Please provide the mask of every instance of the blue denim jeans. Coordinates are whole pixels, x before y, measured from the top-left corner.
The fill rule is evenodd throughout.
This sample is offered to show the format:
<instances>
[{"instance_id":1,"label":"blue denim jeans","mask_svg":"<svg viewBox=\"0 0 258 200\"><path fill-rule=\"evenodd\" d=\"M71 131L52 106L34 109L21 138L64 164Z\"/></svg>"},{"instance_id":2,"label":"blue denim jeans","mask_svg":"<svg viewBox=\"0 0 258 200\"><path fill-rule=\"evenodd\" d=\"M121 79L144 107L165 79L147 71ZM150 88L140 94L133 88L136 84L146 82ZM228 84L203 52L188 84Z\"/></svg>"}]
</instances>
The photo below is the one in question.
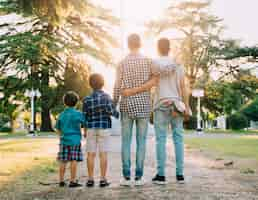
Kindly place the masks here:
<instances>
[{"instance_id":1,"label":"blue denim jeans","mask_svg":"<svg viewBox=\"0 0 258 200\"><path fill-rule=\"evenodd\" d=\"M184 152L183 131L183 118L182 116L172 117L170 110L161 110L157 109L154 113L154 123L156 139L156 150L157 168L157 172L159 176L165 176L166 156L166 143L169 129L169 125L171 125L172 129L173 140L175 149L176 167L176 175L183 175L184 161Z\"/></svg>"},{"instance_id":2,"label":"blue denim jeans","mask_svg":"<svg viewBox=\"0 0 258 200\"><path fill-rule=\"evenodd\" d=\"M145 157L146 143L146 139L148 128L148 123L149 119L147 118L130 118L127 113L121 113L121 119L122 135L122 139L121 156L122 160L123 176L126 177L131 177L131 143L132 141L133 125L135 121L136 127L136 162L135 177L141 178L143 176L144 164Z\"/></svg>"}]
</instances>

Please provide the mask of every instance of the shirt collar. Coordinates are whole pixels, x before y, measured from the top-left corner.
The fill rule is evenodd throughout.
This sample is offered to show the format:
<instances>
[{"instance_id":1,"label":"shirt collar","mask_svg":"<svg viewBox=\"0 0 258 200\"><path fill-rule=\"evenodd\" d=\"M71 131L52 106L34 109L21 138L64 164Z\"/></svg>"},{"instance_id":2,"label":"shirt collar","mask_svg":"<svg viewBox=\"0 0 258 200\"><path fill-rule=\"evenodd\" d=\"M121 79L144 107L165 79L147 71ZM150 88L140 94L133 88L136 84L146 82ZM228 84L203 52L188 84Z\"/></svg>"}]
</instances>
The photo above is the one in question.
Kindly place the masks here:
<instances>
[{"instance_id":1,"label":"shirt collar","mask_svg":"<svg viewBox=\"0 0 258 200\"><path fill-rule=\"evenodd\" d=\"M93 94L98 93L103 93L104 91L100 89L101 90L95 90L94 89Z\"/></svg>"},{"instance_id":2,"label":"shirt collar","mask_svg":"<svg viewBox=\"0 0 258 200\"><path fill-rule=\"evenodd\" d=\"M76 108L72 107L66 107L66 109L64 110L71 111L69 110L74 110Z\"/></svg>"}]
</instances>

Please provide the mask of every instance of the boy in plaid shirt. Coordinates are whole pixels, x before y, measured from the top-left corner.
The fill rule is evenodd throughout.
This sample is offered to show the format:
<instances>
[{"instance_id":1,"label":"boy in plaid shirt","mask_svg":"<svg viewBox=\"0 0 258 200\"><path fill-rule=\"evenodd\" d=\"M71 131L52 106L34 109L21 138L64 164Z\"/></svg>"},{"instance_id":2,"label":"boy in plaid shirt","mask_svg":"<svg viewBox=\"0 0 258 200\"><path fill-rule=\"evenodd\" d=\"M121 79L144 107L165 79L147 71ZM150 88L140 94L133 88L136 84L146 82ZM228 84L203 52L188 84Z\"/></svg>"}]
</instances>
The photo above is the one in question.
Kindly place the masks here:
<instances>
[{"instance_id":1,"label":"boy in plaid shirt","mask_svg":"<svg viewBox=\"0 0 258 200\"><path fill-rule=\"evenodd\" d=\"M93 93L89 96L85 97L83 104L83 111L85 115L86 120L85 137L87 137L87 141L86 146L87 156L88 180L86 184L87 187L94 187L94 162L97 151L99 151L100 165L101 178L99 184L100 187L105 187L109 185L109 183L106 178L107 166L107 154L109 150L109 133L107 130L111 128L112 125L111 116L112 115L117 118L118 118L119 113L115 110L110 96L103 91L102 89L104 85L104 78L99 74L92 74L89 79L89 83L92 89L93 89Z\"/></svg>"},{"instance_id":2,"label":"boy in plaid shirt","mask_svg":"<svg viewBox=\"0 0 258 200\"><path fill-rule=\"evenodd\" d=\"M57 132L60 136L60 141L58 157L57 159L60 161L60 166L59 173L60 179L59 186L62 187L66 186L64 179L66 165L69 161L71 164L71 175L69 187L78 187L83 186L76 182L77 163L83 160L81 148L81 129L85 124L85 118L82 113L78 111L74 108L78 101L79 97L75 92L71 91L65 94L63 98L64 103L67 107L59 116L56 125Z\"/></svg>"}]
</instances>

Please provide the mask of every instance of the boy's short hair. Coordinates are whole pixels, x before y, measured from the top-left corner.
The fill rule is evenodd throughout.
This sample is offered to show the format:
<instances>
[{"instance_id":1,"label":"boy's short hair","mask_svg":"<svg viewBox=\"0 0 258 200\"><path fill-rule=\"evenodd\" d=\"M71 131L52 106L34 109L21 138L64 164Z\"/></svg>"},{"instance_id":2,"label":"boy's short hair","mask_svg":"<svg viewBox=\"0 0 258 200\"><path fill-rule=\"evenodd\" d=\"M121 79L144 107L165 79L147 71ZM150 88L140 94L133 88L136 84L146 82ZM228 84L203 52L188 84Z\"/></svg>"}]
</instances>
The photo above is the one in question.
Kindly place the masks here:
<instances>
[{"instance_id":1,"label":"boy's short hair","mask_svg":"<svg viewBox=\"0 0 258 200\"><path fill-rule=\"evenodd\" d=\"M77 103L79 99L79 97L77 93L73 91L68 91L63 97L63 101L66 106L70 107L74 107Z\"/></svg>"},{"instance_id":2,"label":"boy's short hair","mask_svg":"<svg viewBox=\"0 0 258 200\"><path fill-rule=\"evenodd\" d=\"M99 90L103 88L104 84L104 78L101 74L95 73L93 74L91 74L89 78L89 82L90 86L93 90Z\"/></svg>"},{"instance_id":3,"label":"boy's short hair","mask_svg":"<svg viewBox=\"0 0 258 200\"><path fill-rule=\"evenodd\" d=\"M129 35L128 38L128 48L131 49L139 49L141 46L141 39L139 35L134 33L134 34Z\"/></svg>"},{"instance_id":4,"label":"boy's short hair","mask_svg":"<svg viewBox=\"0 0 258 200\"><path fill-rule=\"evenodd\" d=\"M170 42L168 38L163 38L159 39L157 44L158 50L160 54L165 56L169 54L170 48Z\"/></svg>"}]
</instances>

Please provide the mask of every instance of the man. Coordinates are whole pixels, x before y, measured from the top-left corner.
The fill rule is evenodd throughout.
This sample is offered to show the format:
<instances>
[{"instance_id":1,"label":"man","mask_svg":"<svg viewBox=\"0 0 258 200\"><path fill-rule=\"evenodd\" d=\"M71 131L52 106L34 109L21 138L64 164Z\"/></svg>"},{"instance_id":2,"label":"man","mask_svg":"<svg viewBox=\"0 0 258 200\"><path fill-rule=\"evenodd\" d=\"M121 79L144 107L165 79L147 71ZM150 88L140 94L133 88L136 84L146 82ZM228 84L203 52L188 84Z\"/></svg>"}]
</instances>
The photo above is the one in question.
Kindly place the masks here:
<instances>
[{"instance_id":1,"label":"man","mask_svg":"<svg viewBox=\"0 0 258 200\"><path fill-rule=\"evenodd\" d=\"M156 147L157 169L157 174L153 179L153 183L162 184L166 183L165 171L166 159L166 151L167 131L170 125L172 127L173 137L173 141L175 146L176 168L176 178L179 183L184 183L184 175L183 171L184 165L184 154L183 131L183 120L185 116L187 119L191 112L189 105L189 100L188 93L185 81L185 76L183 67L176 65L173 59L169 57L170 45L168 38L163 38L158 41L158 52L161 57L156 60L157 65L159 66L160 76L158 80L153 79L140 87L137 87L133 89L123 91L123 96L129 96L137 94L137 93L149 90L152 86L157 85L155 93L154 104L154 123L156 138Z\"/></svg>"},{"instance_id":2,"label":"man","mask_svg":"<svg viewBox=\"0 0 258 200\"><path fill-rule=\"evenodd\" d=\"M114 102L116 105L121 97L120 106L121 116L122 138L122 148L121 152L122 162L122 170L123 178L120 185L126 186L130 186L132 182L131 181L131 148L133 124L136 123L136 158L135 181L135 185L139 186L144 184L143 176L146 144L146 138L148 126L149 116L150 118L151 106L150 91L145 91L129 97L125 97L121 96L121 90L127 89L141 86L152 78L155 74L155 68L151 59L146 58L145 56L141 55L139 51L141 46L141 42L140 38L137 34L133 34L128 37L128 47L130 52L120 63L117 69L116 79L114 89Z\"/></svg>"}]
</instances>

